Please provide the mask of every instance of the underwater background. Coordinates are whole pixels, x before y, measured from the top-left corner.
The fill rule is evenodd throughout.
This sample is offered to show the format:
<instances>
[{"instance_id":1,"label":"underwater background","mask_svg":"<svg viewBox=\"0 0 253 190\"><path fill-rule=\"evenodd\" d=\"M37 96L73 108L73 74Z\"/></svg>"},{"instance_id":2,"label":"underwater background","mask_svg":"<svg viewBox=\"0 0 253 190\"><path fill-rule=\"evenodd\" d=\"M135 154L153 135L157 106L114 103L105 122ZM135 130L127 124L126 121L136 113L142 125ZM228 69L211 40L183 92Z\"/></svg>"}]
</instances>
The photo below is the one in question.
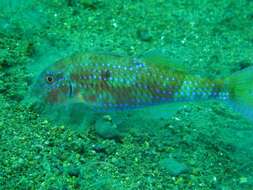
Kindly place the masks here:
<instances>
[{"instance_id":1,"label":"underwater background","mask_svg":"<svg viewBox=\"0 0 253 190\"><path fill-rule=\"evenodd\" d=\"M222 78L253 65L253 1L249 0L181 0L48 0L0 0L0 170L0 189L28 189L69 190L73 189L128 190L157 190L161 189L178 190L253 190L253 123L222 102L213 100L194 102L185 102L181 105L172 106L168 104L123 112L93 113L83 108L70 105L49 105L41 100L34 100L30 90L44 69L59 59L66 57L75 52L102 52L127 56L138 56L150 51L162 52L173 62L186 68L188 72L211 78Z\"/></svg>"}]
</instances>

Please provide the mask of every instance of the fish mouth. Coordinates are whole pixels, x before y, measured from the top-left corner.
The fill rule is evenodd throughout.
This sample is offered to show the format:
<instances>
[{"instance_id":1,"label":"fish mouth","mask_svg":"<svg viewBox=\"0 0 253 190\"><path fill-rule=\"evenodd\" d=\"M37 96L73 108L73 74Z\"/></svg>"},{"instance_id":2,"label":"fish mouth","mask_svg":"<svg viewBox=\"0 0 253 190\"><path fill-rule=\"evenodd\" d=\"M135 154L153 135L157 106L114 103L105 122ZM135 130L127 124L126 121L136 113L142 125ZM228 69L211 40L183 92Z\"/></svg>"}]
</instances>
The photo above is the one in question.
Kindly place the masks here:
<instances>
[{"instance_id":1,"label":"fish mouth","mask_svg":"<svg viewBox=\"0 0 253 190\"><path fill-rule=\"evenodd\" d=\"M37 113L42 113L44 109L45 105L45 103L44 103L41 95L38 95L38 91L37 91L31 87L28 90L28 92L24 99L20 102L21 104L22 105L29 108L31 110Z\"/></svg>"},{"instance_id":2,"label":"fish mouth","mask_svg":"<svg viewBox=\"0 0 253 190\"><path fill-rule=\"evenodd\" d=\"M38 87L40 86L36 84L36 83L32 85L31 85L29 89L29 93L30 97L32 97L36 98L41 99L41 97L46 93L43 93L42 87Z\"/></svg>"}]
</instances>

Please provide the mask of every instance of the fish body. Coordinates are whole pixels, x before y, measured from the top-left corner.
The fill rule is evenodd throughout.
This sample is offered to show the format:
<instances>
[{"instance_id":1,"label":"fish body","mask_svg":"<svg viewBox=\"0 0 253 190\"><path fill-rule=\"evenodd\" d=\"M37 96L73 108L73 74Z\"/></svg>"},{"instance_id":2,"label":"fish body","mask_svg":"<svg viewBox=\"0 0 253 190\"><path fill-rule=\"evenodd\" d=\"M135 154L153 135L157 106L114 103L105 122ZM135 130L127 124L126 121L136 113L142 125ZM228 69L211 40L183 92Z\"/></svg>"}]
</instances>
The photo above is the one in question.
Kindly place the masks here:
<instances>
[{"instance_id":1,"label":"fish body","mask_svg":"<svg viewBox=\"0 0 253 190\"><path fill-rule=\"evenodd\" d=\"M95 53L77 53L60 60L45 69L40 75L34 86L36 96L51 104L57 104L71 102L75 102L82 103L94 109L103 111L112 110L122 110L172 102L214 99L222 100L226 100L230 99L232 94L231 88L225 80L213 80L190 74L176 65L171 64L168 60L159 59L157 56L152 56L133 58L132 57Z\"/></svg>"}]
</instances>

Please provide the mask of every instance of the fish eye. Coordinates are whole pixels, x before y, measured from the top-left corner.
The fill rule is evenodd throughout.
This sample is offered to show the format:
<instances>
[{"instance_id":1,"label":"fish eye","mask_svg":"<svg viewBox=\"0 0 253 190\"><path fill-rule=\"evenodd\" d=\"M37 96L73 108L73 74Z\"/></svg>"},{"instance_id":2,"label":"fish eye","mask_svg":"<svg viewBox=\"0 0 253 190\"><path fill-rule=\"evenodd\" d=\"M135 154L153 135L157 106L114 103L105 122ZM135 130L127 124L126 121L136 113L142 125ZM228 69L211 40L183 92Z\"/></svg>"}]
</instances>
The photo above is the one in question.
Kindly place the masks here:
<instances>
[{"instance_id":1,"label":"fish eye","mask_svg":"<svg viewBox=\"0 0 253 190\"><path fill-rule=\"evenodd\" d=\"M48 84L52 84L54 81L54 77L52 76L46 76L46 81Z\"/></svg>"}]
</instances>

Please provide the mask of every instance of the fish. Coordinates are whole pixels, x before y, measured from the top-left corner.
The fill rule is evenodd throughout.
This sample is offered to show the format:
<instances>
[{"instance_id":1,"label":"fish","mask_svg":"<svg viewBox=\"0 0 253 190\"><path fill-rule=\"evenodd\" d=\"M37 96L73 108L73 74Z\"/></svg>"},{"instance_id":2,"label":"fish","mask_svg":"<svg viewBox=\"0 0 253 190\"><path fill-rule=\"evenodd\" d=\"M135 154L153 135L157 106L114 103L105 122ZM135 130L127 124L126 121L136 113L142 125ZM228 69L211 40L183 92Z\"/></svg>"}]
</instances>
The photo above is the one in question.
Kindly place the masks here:
<instances>
[{"instance_id":1,"label":"fish","mask_svg":"<svg viewBox=\"0 0 253 190\"><path fill-rule=\"evenodd\" d=\"M183 68L180 64L176 64L169 60L167 56L162 56L150 53L144 56L131 57L104 53L78 52L59 60L52 64L40 73L32 88L33 94L38 98L46 103L53 105L57 104L76 103L80 103L95 110L104 112L109 111L126 110L169 103L208 100L212 99L225 102L232 102L241 108L243 107L251 119L253 115L252 109L253 105L253 66L235 73L228 77L215 79L193 74Z\"/></svg>"}]
</instances>

